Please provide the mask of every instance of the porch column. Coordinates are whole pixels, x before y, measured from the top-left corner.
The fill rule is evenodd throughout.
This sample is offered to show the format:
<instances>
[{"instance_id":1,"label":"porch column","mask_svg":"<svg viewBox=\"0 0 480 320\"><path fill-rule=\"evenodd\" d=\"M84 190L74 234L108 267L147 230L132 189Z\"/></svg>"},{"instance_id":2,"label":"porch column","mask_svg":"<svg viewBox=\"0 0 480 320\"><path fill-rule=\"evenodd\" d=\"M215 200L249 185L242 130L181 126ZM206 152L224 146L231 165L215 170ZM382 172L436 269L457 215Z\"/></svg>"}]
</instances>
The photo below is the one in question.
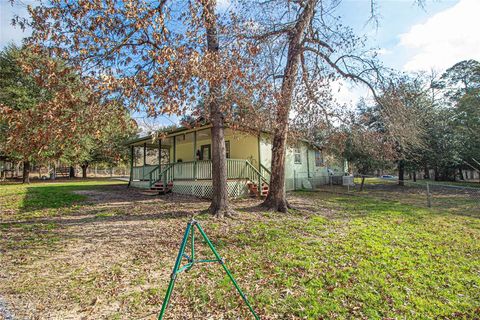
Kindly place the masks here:
<instances>
[{"instance_id":1,"label":"porch column","mask_svg":"<svg viewBox=\"0 0 480 320\"><path fill-rule=\"evenodd\" d=\"M131 151L130 168L130 175L129 180L128 187L130 186L131 182L133 179L133 174L134 158L134 147L135 146L131 145Z\"/></svg>"},{"instance_id":2,"label":"porch column","mask_svg":"<svg viewBox=\"0 0 480 320\"><path fill-rule=\"evenodd\" d=\"M261 172L261 133L259 133L257 137L258 144L257 148L258 146L258 162L259 172Z\"/></svg>"},{"instance_id":3,"label":"porch column","mask_svg":"<svg viewBox=\"0 0 480 320\"><path fill-rule=\"evenodd\" d=\"M197 132L195 131L193 133L194 135L193 152L194 162L193 173L193 177L196 181L197 177L197 160L196 156L197 142Z\"/></svg>"},{"instance_id":4,"label":"porch column","mask_svg":"<svg viewBox=\"0 0 480 320\"><path fill-rule=\"evenodd\" d=\"M176 162L176 136L173 136L173 162Z\"/></svg>"},{"instance_id":5,"label":"porch column","mask_svg":"<svg viewBox=\"0 0 480 320\"><path fill-rule=\"evenodd\" d=\"M158 164L160 171L161 169L161 163L162 157L161 153L162 143L161 138L159 138L158 147Z\"/></svg>"},{"instance_id":6,"label":"porch column","mask_svg":"<svg viewBox=\"0 0 480 320\"><path fill-rule=\"evenodd\" d=\"M144 179L145 173L146 157L146 149L147 151L146 143L144 143L143 148L143 159L142 176L142 180Z\"/></svg>"},{"instance_id":7,"label":"porch column","mask_svg":"<svg viewBox=\"0 0 480 320\"><path fill-rule=\"evenodd\" d=\"M173 136L173 162L171 163L176 163L176 136ZM175 177L175 166L174 164L172 178L173 180Z\"/></svg>"}]
</instances>

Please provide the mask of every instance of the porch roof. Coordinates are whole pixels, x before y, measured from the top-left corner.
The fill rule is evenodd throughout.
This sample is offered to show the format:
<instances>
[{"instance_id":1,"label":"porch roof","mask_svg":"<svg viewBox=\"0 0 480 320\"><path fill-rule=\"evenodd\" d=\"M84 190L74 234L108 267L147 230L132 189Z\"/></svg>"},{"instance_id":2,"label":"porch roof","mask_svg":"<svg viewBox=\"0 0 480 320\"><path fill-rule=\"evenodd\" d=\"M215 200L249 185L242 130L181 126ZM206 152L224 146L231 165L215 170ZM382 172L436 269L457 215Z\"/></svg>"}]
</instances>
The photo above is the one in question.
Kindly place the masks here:
<instances>
[{"instance_id":1,"label":"porch roof","mask_svg":"<svg viewBox=\"0 0 480 320\"><path fill-rule=\"evenodd\" d=\"M149 135L142 137L136 138L129 141L126 144L130 146L138 146L142 145L146 143L146 145L151 147L155 146L159 146L153 142L158 140L158 136L162 136L161 141L162 139L162 146L171 147L173 144L172 138L175 136L186 134L191 132L204 130L212 127L210 124L200 126L194 128L182 127L171 129L163 130L159 130L154 133L154 135Z\"/></svg>"},{"instance_id":2,"label":"porch roof","mask_svg":"<svg viewBox=\"0 0 480 320\"><path fill-rule=\"evenodd\" d=\"M172 137L180 135L211 128L211 124L205 124L197 127L186 127L184 126L172 129L163 129L159 130L154 133L156 135L162 135L162 146L169 147L173 145ZM159 147L154 143L154 139L156 142L158 138L157 138L152 135L148 135L148 136L136 138L131 140L126 143L128 145L138 146L142 145L146 143L148 147ZM312 147L318 150L324 149L322 147L308 140L300 138L298 140L308 144ZM272 134L272 132L264 130L259 131L264 134ZM253 131L247 129L243 130L241 129L237 129L246 132ZM228 125L225 126L228 127Z\"/></svg>"}]
</instances>

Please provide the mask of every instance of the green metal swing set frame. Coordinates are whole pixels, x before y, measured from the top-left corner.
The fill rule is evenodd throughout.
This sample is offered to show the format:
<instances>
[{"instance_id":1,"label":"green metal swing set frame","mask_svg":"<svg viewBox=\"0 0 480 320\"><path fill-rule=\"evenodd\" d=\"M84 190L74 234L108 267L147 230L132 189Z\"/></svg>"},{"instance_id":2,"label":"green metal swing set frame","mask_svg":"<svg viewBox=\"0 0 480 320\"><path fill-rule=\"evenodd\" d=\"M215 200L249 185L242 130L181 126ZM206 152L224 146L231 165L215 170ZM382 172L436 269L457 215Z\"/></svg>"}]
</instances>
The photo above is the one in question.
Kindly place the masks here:
<instances>
[{"instance_id":1,"label":"green metal swing set frame","mask_svg":"<svg viewBox=\"0 0 480 320\"><path fill-rule=\"evenodd\" d=\"M248 300L231 273L227 267L223 258L218 253L199 223L193 217L187 225L180 248L171 276L168 288L163 302L161 311L158 317L158 320L162 320L168 306L177 275L185 271L189 271L196 263L220 263L241 297L256 320L260 319L253 309ZM215 256L215 259L195 259L195 226ZM191 253L189 257L185 252L185 250L189 237L191 242ZM181 266L182 260L187 259L187 264Z\"/></svg>"}]
</instances>

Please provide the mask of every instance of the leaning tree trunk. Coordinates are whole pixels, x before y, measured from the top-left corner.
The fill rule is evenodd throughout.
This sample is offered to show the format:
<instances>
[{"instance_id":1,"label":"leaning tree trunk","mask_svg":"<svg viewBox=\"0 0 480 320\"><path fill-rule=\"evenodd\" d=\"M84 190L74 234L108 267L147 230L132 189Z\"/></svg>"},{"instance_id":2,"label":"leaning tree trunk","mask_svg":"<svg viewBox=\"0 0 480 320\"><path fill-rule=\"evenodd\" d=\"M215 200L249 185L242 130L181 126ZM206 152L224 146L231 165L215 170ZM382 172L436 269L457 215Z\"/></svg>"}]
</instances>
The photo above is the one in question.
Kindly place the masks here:
<instances>
[{"instance_id":1,"label":"leaning tree trunk","mask_svg":"<svg viewBox=\"0 0 480 320\"><path fill-rule=\"evenodd\" d=\"M219 98L221 95L221 85L220 80L210 80L209 87L208 109L209 107L210 120L212 124L211 132L212 140L212 199L209 211L218 218L232 215L231 209L229 208L227 182L227 171L225 142L224 131L224 117L221 108ZM203 3L204 7L204 20L206 28L207 44L207 52L211 55L218 67L219 42L216 17L215 14L216 1L208 1Z\"/></svg>"},{"instance_id":2,"label":"leaning tree trunk","mask_svg":"<svg viewBox=\"0 0 480 320\"><path fill-rule=\"evenodd\" d=\"M27 160L26 159L23 163L23 167L22 182L25 183L30 183L30 162Z\"/></svg>"},{"instance_id":3,"label":"leaning tree trunk","mask_svg":"<svg viewBox=\"0 0 480 320\"><path fill-rule=\"evenodd\" d=\"M305 6L289 36L288 51L279 101L277 106L276 125L274 132L272 146L271 175L268 195L262 205L268 209L282 212L286 212L288 208L288 203L286 199L285 186L285 162L289 115L291 107L293 94L301 56L302 52L302 44L306 28L309 26L314 14L315 0L309 0Z\"/></svg>"},{"instance_id":4,"label":"leaning tree trunk","mask_svg":"<svg viewBox=\"0 0 480 320\"><path fill-rule=\"evenodd\" d=\"M404 182L405 166L404 160L399 160L398 165L398 185L403 186L404 186Z\"/></svg>"},{"instance_id":5,"label":"leaning tree trunk","mask_svg":"<svg viewBox=\"0 0 480 320\"><path fill-rule=\"evenodd\" d=\"M87 172L88 164L83 164L81 165L82 173L82 178L85 179L87 178Z\"/></svg>"},{"instance_id":6,"label":"leaning tree trunk","mask_svg":"<svg viewBox=\"0 0 480 320\"><path fill-rule=\"evenodd\" d=\"M288 206L285 190L285 166L286 144L288 129L288 116L284 123L279 123L280 128L276 128L274 134L272 146L272 150L271 175L268 194L265 200L261 205L269 209L281 212L287 212Z\"/></svg>"}]
</instances>

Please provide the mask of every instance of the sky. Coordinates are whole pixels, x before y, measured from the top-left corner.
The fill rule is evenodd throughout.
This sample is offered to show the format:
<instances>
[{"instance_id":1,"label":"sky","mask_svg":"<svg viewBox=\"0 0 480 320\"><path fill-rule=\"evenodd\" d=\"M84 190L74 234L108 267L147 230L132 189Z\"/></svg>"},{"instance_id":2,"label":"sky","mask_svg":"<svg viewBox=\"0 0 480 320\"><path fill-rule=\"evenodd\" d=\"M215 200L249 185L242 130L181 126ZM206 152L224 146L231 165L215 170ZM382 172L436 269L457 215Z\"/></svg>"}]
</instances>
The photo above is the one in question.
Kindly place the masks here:
<instances>
[{"instance_id":1,"label":"sky","mask_svg":"<svg viewBox=\"0 0 480 320\"><path fill-rule=\"evenodd\" d=\"M378 0L378 8L379 15L378 26L372 23L367 23L370 13L370 0L344 0L338 8L337 14L343 18L344 23L350 26L359 34L366 34L368 38L368 47L377 48L379 56L385 66L405 71L414 71L435 69L441 72L461 60L470 59L480 60L480 37L477 33L480 29L480 0L427 0L423 8L414 4L414 0ZM16 14L22 16L26 16L26 5L34 2L34 0L27 0L19 1L13 8L8 0L0 0L0 49L12 42L19 44L24 36L28 34L10 25L12 17ZM355 86L343 81L334 84L335 95L340 103L354 104L359 98L368 94L366 88L359 86ZM146 126L171 125L179 120L175 117L169 118L163 117L154 121L149 119L142 120L143 115L136 113L137 121L144 122ZM218 0L220 7L227 8L231 0Z\"/></svg>"}]
</instances>

